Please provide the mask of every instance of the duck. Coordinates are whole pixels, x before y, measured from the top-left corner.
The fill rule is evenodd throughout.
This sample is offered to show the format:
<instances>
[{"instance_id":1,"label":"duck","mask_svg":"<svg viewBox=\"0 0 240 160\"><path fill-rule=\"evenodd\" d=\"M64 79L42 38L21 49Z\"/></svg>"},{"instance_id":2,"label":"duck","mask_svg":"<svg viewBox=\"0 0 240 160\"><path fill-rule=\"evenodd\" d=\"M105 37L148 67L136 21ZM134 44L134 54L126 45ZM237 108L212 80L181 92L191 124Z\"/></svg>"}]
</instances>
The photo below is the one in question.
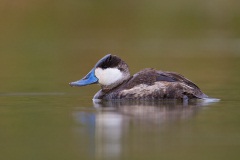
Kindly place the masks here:
<instances>
[{"instance_id":1,"label":"duck","mask_svg":"<svg viewBox=\"0 0 240 160\"><path fill-rule=\"evenodd\" d=\"M198 86L191 81L180 74L173 72L166 71L162 71L151 68L147 68L140 71L131 76L127 63L117 56L112 54L108 54L100 59L86 76L77 81L71 82L68 84L73 87L79 87L94 84L99 84L102 88L94 95L93 100L151 100L174 99L184 100L197 99L203 99L209 97L202 92Z\"/></svg>"}]
</instances>

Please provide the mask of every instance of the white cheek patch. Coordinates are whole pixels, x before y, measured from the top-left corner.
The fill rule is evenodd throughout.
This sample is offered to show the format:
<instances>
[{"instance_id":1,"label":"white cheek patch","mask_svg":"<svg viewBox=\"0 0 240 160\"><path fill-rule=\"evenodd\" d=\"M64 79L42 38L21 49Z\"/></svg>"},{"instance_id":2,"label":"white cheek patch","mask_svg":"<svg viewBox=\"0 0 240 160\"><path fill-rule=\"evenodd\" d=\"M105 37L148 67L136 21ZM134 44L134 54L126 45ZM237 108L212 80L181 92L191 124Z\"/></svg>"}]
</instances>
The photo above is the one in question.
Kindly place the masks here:
<instances>
[{"instance_id":1,"label":"white cheek patch","mask_svg":"<svg viewBox=\"0 0 240 160\"><path fill-rule=\"evenodd\" d=\"M95 70L95 75L98 79L99 80L98 82L103 85L110 85L122 79L123 77L123 75L119 69L115 68L109 68L105 69L97 68Z\"/></svg>"}]
</instances>

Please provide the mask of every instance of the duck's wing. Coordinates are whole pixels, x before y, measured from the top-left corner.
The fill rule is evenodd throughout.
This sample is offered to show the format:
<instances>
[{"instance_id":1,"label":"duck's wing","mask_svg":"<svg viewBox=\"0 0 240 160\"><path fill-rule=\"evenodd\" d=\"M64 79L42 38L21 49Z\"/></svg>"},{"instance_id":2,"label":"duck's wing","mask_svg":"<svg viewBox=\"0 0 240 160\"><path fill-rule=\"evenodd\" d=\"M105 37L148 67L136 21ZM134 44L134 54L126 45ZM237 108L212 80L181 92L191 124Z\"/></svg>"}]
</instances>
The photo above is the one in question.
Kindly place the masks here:
<instances>
[{"instance_id":1,"label":"duck's wing","mask_svg":"<svg viewBox=\"0 0 240 160\"><path fill-rule=\"evenodd\" d=\"M180 74L173 72L169 72L157 71L158 73L156 79L156 81L160 81L173 82L179 82L188 86L192 88L191 90L186 90L185 94L187 95L194 96L200 98L207 98L208 96L203 93L198 86L191 81Z\"/></svg>"},{"instance_id":2,"label":"duck's wing","mask_svg":"<svg viewBox=\"0 0 240 160\"><path fill-rule=\"evenodd\" d=\"M181 82L186 84L191 87L198 89L199 89L199 87L191 81L180 74L173 72L157 71L156 81L160 81L173 82Z\"/></svg>"},{"instance_id":3,"label":"duck's wing","mask_svg":"<svg viewBox=\"0 0 240 160\"><path fill-rule=\"evenodd\" d=\"M200 98L204 98L208 96L203 93L202 93L198 86L183 76L177 73L172 72L158 71L154 69L145 69L133 75L131 79L122 86L124 90L128 89L137 88L137 86L145 84L149 86L153 86L158 87L159 84L166 86L166 89L161 91L161 95L158 96L160 97L164 97L164 94L169 95L167 98L176 97L180 97L184 95L186 95L191 98L197 97ZM160 90L162 89L160 86ZM160 83L155 83L158 82Z\"/></svg>"},{"instance_id":4,"label":"duck's wing","mask_svg":"<svg viewBox=\"0 0 240 160\"><path fill-rule=\"evenodd\" d=\"M150 68L147 68L137 73L131 78L131 82L137 85L138 84L146 84L151 85L155 83L156 82L164 81L167 82L180 82L185 84L191 87L199 89L199 87L188 79L183 76L180 74L174 72L162 71L158 71L154 69Z\"/></svg>"}]
</instances>

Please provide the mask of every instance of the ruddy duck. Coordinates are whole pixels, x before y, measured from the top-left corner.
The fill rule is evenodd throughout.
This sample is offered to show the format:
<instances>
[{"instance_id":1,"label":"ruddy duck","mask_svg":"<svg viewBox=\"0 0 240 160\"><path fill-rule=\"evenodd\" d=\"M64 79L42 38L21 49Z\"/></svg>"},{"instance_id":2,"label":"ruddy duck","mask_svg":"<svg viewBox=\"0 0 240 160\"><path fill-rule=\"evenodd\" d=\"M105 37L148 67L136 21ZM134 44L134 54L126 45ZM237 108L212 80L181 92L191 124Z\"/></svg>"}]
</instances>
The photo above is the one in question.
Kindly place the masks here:
<instances>
[{"instance_id":1,"label":"ruddy duck","mask_svg":"<svg viewBox=\"0 0 240 160\"><path fill-rule=\"evenodd\" d=\"M177 73L171 72L160 71L150 68L145 69L131 76L129 71L128 66L125 62L118 57L114 55L108 54L98 61L91 71L81 80L70 83L70 86L83 86L97 83L101 85L101 90L96 93L93 99L113 100L114 99L140 99L147 100L170 99L198 99L207 98L208 96L203 93L199 88L199 87L192 82L181 75Z\"/></svg>"}]
</instances>

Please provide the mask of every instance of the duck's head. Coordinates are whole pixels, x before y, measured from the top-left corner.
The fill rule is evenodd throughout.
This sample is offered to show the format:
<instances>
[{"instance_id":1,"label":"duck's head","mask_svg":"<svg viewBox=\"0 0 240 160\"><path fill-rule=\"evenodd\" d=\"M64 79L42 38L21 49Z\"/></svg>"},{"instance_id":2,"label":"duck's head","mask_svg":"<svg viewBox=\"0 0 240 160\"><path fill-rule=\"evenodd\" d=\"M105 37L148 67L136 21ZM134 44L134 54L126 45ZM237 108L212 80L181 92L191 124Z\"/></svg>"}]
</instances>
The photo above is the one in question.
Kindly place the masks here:
<instances>
[{"instance_id":1,"label":"duck's head","mask_svg":"<svg viewBox=\"0 0 240 160\"><path fill-rule=\"evenodd\" d=\"M97 83L101 85L102 89L111 89L122 83L124 81L130 78L130 73L127 64L122 60L118 57L114 55L108 54L98 61L91 71L83 78L80 80L73 82L69 83L71 87L72 86L83 86Z\"/></svg>"}]
</instances>

